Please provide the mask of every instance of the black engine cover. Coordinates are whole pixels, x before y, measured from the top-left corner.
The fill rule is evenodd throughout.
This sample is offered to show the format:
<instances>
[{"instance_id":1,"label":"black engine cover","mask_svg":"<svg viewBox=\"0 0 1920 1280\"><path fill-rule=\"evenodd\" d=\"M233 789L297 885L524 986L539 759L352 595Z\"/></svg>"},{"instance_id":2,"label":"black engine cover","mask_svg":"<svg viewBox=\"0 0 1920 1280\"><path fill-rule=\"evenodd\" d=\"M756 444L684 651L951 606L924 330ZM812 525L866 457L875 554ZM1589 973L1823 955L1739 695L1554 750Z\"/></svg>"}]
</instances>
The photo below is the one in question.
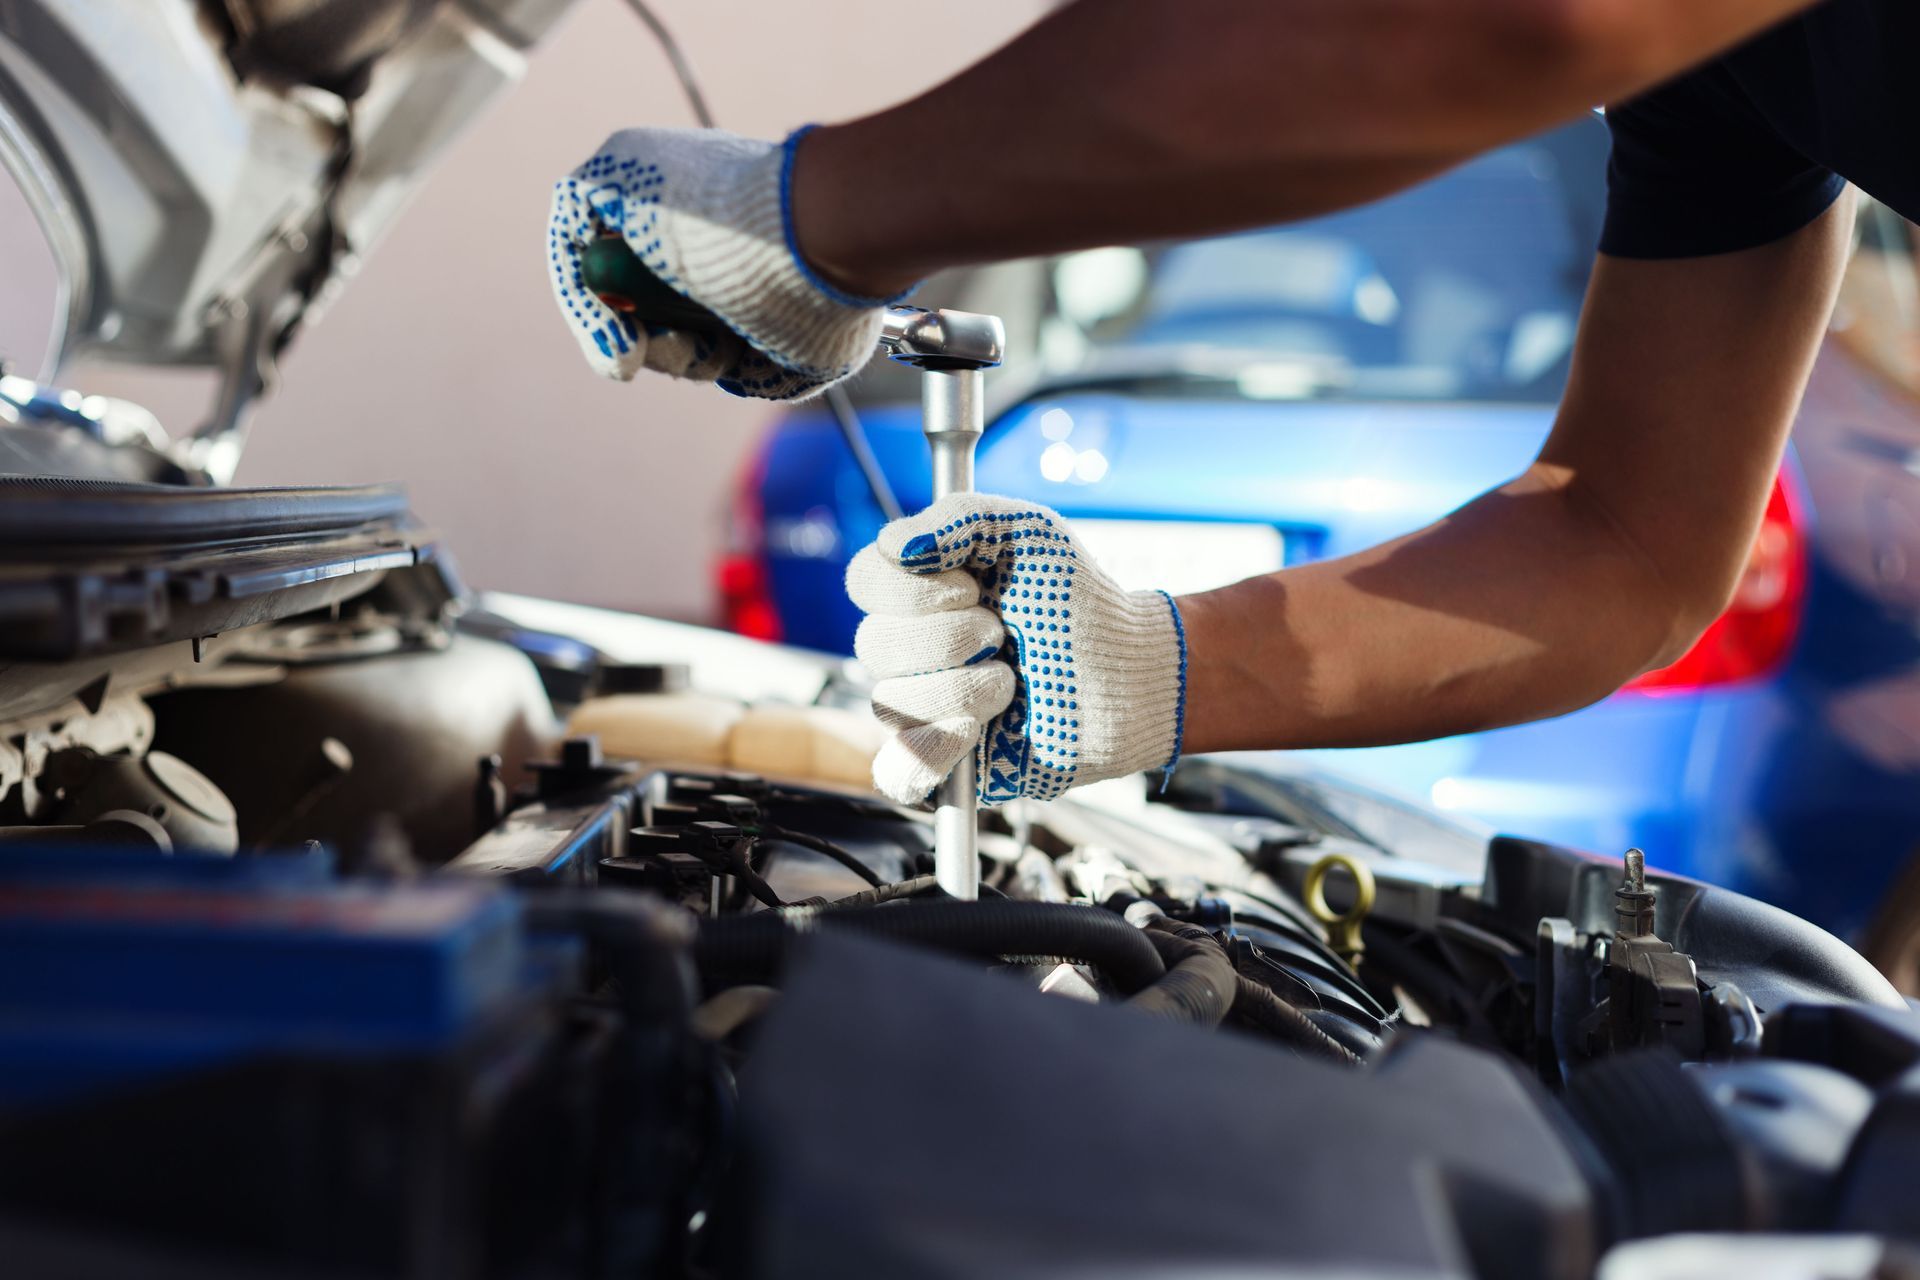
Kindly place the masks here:
<instances>
[{"instance_id":1,"label":"black engine cover","mask_svg":"<svg viewBox=\"0 0 1920 1280\"><path fill-rule=\"evenodd\" d=\"M746 1252L729 1270L758 1277L1132 1275L1199 1274L1234 1267L1322 1266L1342 1274L1477 1275L1545 1280L1588 1275L1600 1243L1589 1190L1542 1093L1504 1060L1433 1037L1410 1037L1371 1071L1347 1071L1242 1038L1163 1024L1127 1009L1045 997L966 966L871 942L821 936L796 968L741 1080L745 1150L739 1201L756 1207Z\"/></svg>"}]
</instances>

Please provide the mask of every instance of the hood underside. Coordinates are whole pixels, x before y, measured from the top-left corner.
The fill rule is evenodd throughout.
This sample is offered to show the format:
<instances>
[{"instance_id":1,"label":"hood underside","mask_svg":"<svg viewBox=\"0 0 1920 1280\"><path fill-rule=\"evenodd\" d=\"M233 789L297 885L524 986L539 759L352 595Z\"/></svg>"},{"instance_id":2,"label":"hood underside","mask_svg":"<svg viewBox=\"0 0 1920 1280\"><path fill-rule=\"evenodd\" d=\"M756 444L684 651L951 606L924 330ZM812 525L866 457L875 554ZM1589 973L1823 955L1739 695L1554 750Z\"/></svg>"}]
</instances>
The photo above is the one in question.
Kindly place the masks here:
<instances>
[{"instance_id":1,"label":"hood underside","mask_svg":"<svg viewBox=\"0 0 1920 1280\"><path fill-rule=\"evenodd\" d=\"M223 383L208 420L170 452L185 469L222 483L231 478L249 408L272 383L275 359L397 213L431 161L524 69L524 53L573 0L155 0L116 5L110 22L87 0L16 0L0 8L0 157L43 227L62 279L62 316L42 381L55 382L63 365L79 357L216 369Z\"/></svg>"}]
</instances>

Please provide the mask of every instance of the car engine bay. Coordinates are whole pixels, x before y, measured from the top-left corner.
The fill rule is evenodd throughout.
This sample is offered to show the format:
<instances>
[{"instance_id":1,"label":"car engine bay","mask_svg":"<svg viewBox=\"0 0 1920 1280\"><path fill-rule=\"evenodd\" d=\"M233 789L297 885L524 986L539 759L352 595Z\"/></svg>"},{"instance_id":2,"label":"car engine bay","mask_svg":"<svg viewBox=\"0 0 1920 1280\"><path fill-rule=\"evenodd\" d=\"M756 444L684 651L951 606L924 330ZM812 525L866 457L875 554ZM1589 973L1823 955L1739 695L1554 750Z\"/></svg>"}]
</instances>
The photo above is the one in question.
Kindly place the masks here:
<instances>
[{"instance_id":1,"label":"car engine bay","mask_svg":"<svg viewBox=\"0 0 1920 1280\"><path fill-rule=\"evenodd\" d=\"M173 440L139 407L63 390L46 374L0 376L0 1274L33 1277L559 1280L564 1277L1091 1276L1473 1277L1497 1280L1920 1276L1920 1016L1846 944L1783 909L1658 870L1661 850L1584 852L1479 831L1272 754L1188 758L1167 778L1128 777L980 815L980 899L948 897L933 877L933 815L877 800L866 782L875 733L863 680L835 659L627 614L475 592L396 487L231 488L250 418L286 345L398 210L410 185L568 7L568 0L231 0L119 6L117 24L77 0L0 2L0 160L19 175L64 267L63 351L218 371L221 387L202 427Z\"/></svg>"},{"instance_id":2,"label":"car engine bay","mask_svg":"<svg viewBox=\"0 0 1920 1280\"><path fill-rule=\"evenodd\" d=\"M0 1022L0 1236L28 1274L431 1276L1196 1273L1588 1276L1671 1241L1811 1232L1858 1251L1858 1236L1913 1238L1920 1019L1845 945L1776 907L1615 860L1473 831L1264 756L1189 759L1158 792L1136 777L985 816L981 901L948 899L932 882L929 815L875 800L857 784L860 687L835 662L663 623L510 599L474 603L432 536L381 493L216 491L165 495L148 485L43 486L34 546L9 552L0 849L6 1018ZM734 645L739 686L683 659ZM762 696L784 663L785 703Z\"/></svg>"}]
</instances>

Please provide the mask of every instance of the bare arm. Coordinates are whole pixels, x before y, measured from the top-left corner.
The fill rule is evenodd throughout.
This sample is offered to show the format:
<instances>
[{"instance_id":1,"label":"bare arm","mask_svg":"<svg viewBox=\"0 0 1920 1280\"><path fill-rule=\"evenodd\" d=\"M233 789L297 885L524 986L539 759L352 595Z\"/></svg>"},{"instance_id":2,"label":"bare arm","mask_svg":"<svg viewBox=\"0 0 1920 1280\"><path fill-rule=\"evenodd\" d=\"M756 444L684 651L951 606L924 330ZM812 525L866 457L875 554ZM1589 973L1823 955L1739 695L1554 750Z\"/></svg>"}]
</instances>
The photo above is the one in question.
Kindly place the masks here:
<instances>
[{"instance_id":1,"label":"bare arm","mask_svg":"<svg viewBox=\"0 0 1920 1280\"><path fill-rule=\"evenodd\" d=\"M1470 156L1662 81L1807 6L1806 0L1156 0L1081 0L1051 15L998 52L915 100L866 118L818 130L801 145L794 173L794 224L802 250L827 274L859 292L883 296L941 268L1023 255L1226 231L1307 216L1379 197Z\"/></svg>"},{"instance_id":2,"label":"bare arm","mask_svg":"<svg viewBox=\"0 0 1920 1280\"><path fill-rule=\"evenodd\" d=\"M1852 220L1850 196L1791 238L1745 252L1671 262L1600 259L1586 304L1568 392L1550 439L1529 471L1428 528L1364 553L1282 572L1179 601L1190 649L1186 750L1371 745L1465 732L1563 713L1603 697L1636 674L1676 659L1725 605L1744 565L1844 266Z\"/></svg>"}]
</instances>

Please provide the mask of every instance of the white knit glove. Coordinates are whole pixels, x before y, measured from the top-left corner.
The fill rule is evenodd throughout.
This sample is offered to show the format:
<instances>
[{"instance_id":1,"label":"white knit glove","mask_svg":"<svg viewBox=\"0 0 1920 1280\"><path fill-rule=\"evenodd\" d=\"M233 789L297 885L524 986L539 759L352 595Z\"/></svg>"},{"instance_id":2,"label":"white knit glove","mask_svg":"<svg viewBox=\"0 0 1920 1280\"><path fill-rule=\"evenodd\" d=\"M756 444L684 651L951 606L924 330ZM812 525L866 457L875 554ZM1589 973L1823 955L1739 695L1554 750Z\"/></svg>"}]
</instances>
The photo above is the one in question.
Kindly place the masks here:
<instances>
[{"instance_id":1,"label":"white knit glove","mask_svg":"<svg viewBox=\"0 0 1920 1280\"><path fill-rule=\"evenodd\" d=\"M735 395L789 400L809 395L859 369L874 353L887 301L849 296L822 281L796 252L788 210L792 156L804 129L778 145L714 130L631 129L611 136L592 159L555 185L549 227L549 268L556 299L590 364L603 376L628 381L642 368L716 384ZM584 289L579 265L582 246L608 230L620 234L646 267L678 292L713 311L733 332L719 341L641 323L608 307Z\"/></svg>"},{"instance_id":2,"label":"white knit glove","mask_svg":"<svg viewBox=\"0 0 1920 1280\"><path fill-rule=\"evenodd\" d=\"M1184 630L1170 596L1160 591L1125 592L1099 569L1058 513L1036 503L965 493L945 498L919 514L889 523L849 566L848 593L867 616L856 633L855 652L875 680L874 712L892 735L874 759L874 779L879 791L904 804L923 800L968 749L977 752L980 802L993 806L1022 796L1050 800L1074 785L1174 765L1182 736L1186 664Z\"/></svg>"}]
</instances>

